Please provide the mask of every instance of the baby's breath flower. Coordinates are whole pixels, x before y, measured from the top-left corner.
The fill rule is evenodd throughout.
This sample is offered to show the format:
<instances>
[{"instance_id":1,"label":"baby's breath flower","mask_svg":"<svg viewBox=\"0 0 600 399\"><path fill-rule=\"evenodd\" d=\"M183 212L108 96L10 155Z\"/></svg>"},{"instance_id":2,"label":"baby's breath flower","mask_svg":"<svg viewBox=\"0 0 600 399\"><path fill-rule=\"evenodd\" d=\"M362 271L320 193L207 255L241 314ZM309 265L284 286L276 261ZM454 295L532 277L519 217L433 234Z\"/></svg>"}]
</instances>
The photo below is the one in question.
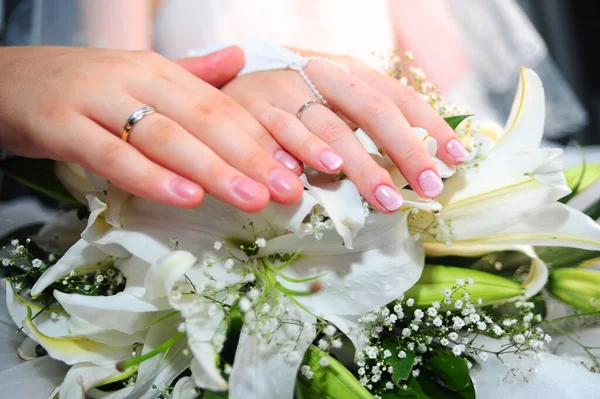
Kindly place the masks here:
<instances>
[{"instance_id":1,"label":"baby's breath flower","mask_svg":"<svg viewBox=\"0 0 600 399\"><path fill-rule=\"evenodd\" d=\"M397 356L402 359L406 358L407 356L406 352L402 350L400 351L399 351Z\"/></svg>"},{"instance_id":2,"label":"baby's breath flower","mask_svg":"<svg viewBox=\"0 0 600 399\"><path fill-rule=\"evenodd\" d=\"M325 335L330 337L336 334L337 330L333 325L329 324L328 324L324 330L323 331L323 332Z\"/></svg>"},{"instance_id":3,"label":"baby's breath flower","mask_svg":"<svg viewBox=\"0 0 600 399\"><path fill-rule=\"evenodd\" d=\"M247 312L251 309L251 305L252 306L250 301L247 297L243 296L245 297L240 298L239 303L240 310L245 313L246 312Z\"/></svg>"},{"instance_id":4,"label":"baby's breath flower","mask_svg":"<svg viewBox=\"0 0 600 399\"><path fill-rule=\"evenodd\" d=\"M223 242L221 241L215 241L213 245L213 248L217 251L218 251L222 248L223 244Z\"/></svg>"},{"instance_id":5,"label":"baby's breath flower","mask_svg":"<svg viewBox=\"0 0 600 399\"><path fill-rule=\"evenodd\" d=\"M309 380L313 378L314 374L311 369L310 366L306 365L304 365L300 367L300 371L303 376Z\"/></svg>"},{"instance_id":6,"label":"baby's breath flower","mask_svg":"<svg viewBox=\"0 0 600 399\"><path fill-rule=\"evenodd\" d=\"M412 307L414 304L414 299L412 298L410 298L406 301L406 305L410 307Z\"/></svg>"},{"instance_id":7,"label":"baby's breath flower","mask_svg":"<svg viewBox=\"0 0 600 399\"><path fill-rule=\"evenodd\" d=\"M459 356L464 352L465 346L461 344L460 345L456 345L452 348L452 352L455 356Z\"/></svg>"},{"instance_id":8,"label":"baby's breath flower","mask_svg":"<svg viewBox=\"0 0 600 399\"><path fill-rule=\"evenodd\" d=\"M263 248L266 244L266 240L264 238L260 237L255 240L256 247Z\"/></svg>"}]
</instances>

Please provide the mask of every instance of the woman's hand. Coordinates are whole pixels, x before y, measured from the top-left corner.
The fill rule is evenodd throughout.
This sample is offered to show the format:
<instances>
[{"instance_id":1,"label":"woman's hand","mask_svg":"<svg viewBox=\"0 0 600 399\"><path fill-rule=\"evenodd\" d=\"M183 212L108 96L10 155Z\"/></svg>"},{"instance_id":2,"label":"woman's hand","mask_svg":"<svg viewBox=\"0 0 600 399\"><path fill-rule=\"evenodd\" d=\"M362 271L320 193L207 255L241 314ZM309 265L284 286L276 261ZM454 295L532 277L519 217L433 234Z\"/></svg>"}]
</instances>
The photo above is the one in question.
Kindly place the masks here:
<instances>
[{"instance_id":1,"label":"woman's hand","mask_svg":"<svg viewBox=\"0 0 600 399\"><path fill-rule=\"evenodd\" d=\"M234 47L200 58L181 60L178 65L152 52L136 52L95 49L49 47L8 47L0 49L0 144L5 148L22 156L43 157L78 163L133 194L174 206L190 207L200 204L205 192L244 211L255 212L265 207L270 198L281 203L292 203L302 195L303 187L296 175L299 169L299 163L281 148L252 116L228 96L196 77L205 78L218 87L236 75L244 62L243 51ZM145 117L134 126L128 143L120 138L125 122L133 112L145 106L154 107L158 112Z\"/></svg>"},{"instance_id":2,"label":"woman's hand","mask_svg":"<svg viewBox=\"0 0 600 399\"><path fill-rule=\"evenodd\" d=\"M316 60L310 61L304 71L330 105L344 117L363 128L390 157L410 185L419 195L429 198L437 196L442 190L443 185L432 159L420 141L412 131L411 126L424 127L438 143L438 157L450 164L457 164L465 160L468 154L446 122L414 91L392 78L384 75L350 57L324 55L349 69L348 73L329 63ZM358 187L363 197L383 213L397 210L402 205L402 199L387 171L378 165L364 149L346 122L332 110L320 104L311 106L302 113L299 120L295 115L303 103L317 99L298 72L291 70L281 70L253 73L239 77L222 88L225 93L230 95L246 108L272 135L287 150L304 163L324 172L334 173L341 169ZM302 55L322 55L301 52Z\"/></svg>"}]
</instances>

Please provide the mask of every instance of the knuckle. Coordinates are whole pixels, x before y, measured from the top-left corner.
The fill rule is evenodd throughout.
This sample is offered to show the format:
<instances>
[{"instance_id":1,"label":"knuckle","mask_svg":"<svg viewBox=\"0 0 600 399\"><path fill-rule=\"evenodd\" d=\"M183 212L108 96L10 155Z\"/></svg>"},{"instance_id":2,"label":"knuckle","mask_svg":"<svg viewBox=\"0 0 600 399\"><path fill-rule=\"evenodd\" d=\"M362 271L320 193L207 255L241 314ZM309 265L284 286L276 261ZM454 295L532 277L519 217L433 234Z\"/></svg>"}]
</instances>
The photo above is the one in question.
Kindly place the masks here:
<instances>
[{"instance_id":1,"label":"knuckle","mask_svg":"<svg viewBox=\"0 0 600 399\"><path fill-rule=\"evenodd\" d=\"M223 110L224 113L228 114L233 110L239 107L239 105L234 99L227 95L219 92L211 103L218 109Z\"/></svg>"},{"instance_id":2,"label":"knuckle","mask_svg":"<svg viewBox=\"0 0 600 399\"><path fill-rule=\"evenodd\" d=\"M283 113L275 113L268 117L268 123L270 128L273 132L282 133L288 132L290 129L291 121L291 117Z\"/></svg>"},{"instance_id":3,"label":"knuckle","mask_svg":"<svg viewBox=\"0 0 600 399\"><path fill-rule=\"evenodd\" d=\"M255 169L260 169L261 166L266 164L272 162L272 161L268 154L261 150L251 150L244 156L242 160L242 164L249 170Z\"/></svg>"},{"instance_id":4,"label":"knuckle","mask_svg":"<svg viewBox=\"0 0 600 399\"><path fill-rule=\"evenodd\" d=\"M151 142L158 148L164 148L174 141L177 135L179 130L177 126L174 123L167 119L161 118L152 118L147 121L149 131L152 132L152 138Z\"/></svg>"},{"instance_id":5,"label":"knuckle","mask_svg":"<svg viewBox=\"0 0 600 399\"><path fill-rule=\"evenodd\" d=\"M388 119L398 111L393 101L387 97L378 95L369 100L369 105L367 106L366 113L372 118L377 121L385 120Z\"/></svg>"},{"instance_id":6,"label":"knuckle","mask_svg":"<svg viewBox=\"0 0 600 399\"><path fill-rule=\"evenodd\" d=\"M192 106L192 110L193 114L201 118L206 118L214 114L215 112L214 106L209 103L202 102L196 104Z\"/></svg>"},{"instance_id":7,"label":"knuckle","mask_svg":"<svg viewBox=\"0 0 600 399\"><path fill-rule=\"evenodd\" d=\"M320 136L326 143L330 144L334 144L349 137L348 128L346 124L341 121L331 120L327 120L323 125L320 131Z\"/></svg>"},{"instance_id":8,"label":"knuckle","mask_svg":"<svg viewBox=\"0 0 600 399\"><path fill-rule=\"evenodd\" d=\"M419 143L417 144L409 145L404 148L401 158L406 163L416 163L424 160L429 159L429 155L423 145Z\"/></svg>"},{"instance_id":9,"label":"knuckle","mask_svg":"<svg viewBox=\"0 0 600 399\"><path fill-rule=\"evenodd\" d=\"M403 109L408 109L421 102L426 103L421 96L412 90L407 90L402 93L401 97L398 101L398 108L402 110Z\"/></svg>"}]
</instances>

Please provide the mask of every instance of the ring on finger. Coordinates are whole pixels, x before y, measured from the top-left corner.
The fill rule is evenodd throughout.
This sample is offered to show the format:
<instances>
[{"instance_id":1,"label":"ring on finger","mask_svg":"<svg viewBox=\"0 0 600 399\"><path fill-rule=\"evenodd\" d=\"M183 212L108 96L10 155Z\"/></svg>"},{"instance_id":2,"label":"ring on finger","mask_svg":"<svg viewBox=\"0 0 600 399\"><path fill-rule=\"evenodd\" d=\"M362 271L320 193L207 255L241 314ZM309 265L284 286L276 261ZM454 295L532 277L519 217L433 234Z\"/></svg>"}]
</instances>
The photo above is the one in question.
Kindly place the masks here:
<instances>
[{"instance_id":1,"label":"ring on finger","mask_svg":"<svg viewBox=\"0 0 600 399\"><path fill-rule=\"evenodd\" d=\"M132 113L127 120L124 126L121 134L121 138L126 142L128 142L131 131L135 125L140 121L146 116L158 112L153 107L147 106L139 109Z\"/></svg>"},{"instance_id":2,"label":"ring on finger","mask_svg":"<svg viewBox=\"0 0 600 399\"><path fill-rule=\"evenodd\" d=\"M300 106L300 107L296 113L296 117L299 119L301 119L302 114L309 108L312 106L317 104L324 105L320 100L313 100L306 102Z\"/></svg>"}]
</instances>

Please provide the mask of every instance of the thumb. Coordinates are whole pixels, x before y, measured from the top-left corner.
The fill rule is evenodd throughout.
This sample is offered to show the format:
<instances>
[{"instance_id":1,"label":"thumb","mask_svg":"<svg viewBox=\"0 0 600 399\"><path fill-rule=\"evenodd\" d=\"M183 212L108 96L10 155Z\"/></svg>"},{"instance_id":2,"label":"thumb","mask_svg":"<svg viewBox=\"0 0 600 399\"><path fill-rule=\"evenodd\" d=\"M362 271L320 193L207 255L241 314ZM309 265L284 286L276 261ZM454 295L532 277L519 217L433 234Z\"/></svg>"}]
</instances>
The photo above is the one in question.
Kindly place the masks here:
<instances>
[{"instance_id":1,"label":"thumb","mask_svg":"<svg viewBox=\"0 0 600 399\"><path fill-rule=\"evenodd\" d=\"M192 57L180 59L176 63L197 77L218 88L233 79L244 65L245 61L245 55L242 49L236 46L232 46L200 57Z\"/></svg>"}]
</instances>

